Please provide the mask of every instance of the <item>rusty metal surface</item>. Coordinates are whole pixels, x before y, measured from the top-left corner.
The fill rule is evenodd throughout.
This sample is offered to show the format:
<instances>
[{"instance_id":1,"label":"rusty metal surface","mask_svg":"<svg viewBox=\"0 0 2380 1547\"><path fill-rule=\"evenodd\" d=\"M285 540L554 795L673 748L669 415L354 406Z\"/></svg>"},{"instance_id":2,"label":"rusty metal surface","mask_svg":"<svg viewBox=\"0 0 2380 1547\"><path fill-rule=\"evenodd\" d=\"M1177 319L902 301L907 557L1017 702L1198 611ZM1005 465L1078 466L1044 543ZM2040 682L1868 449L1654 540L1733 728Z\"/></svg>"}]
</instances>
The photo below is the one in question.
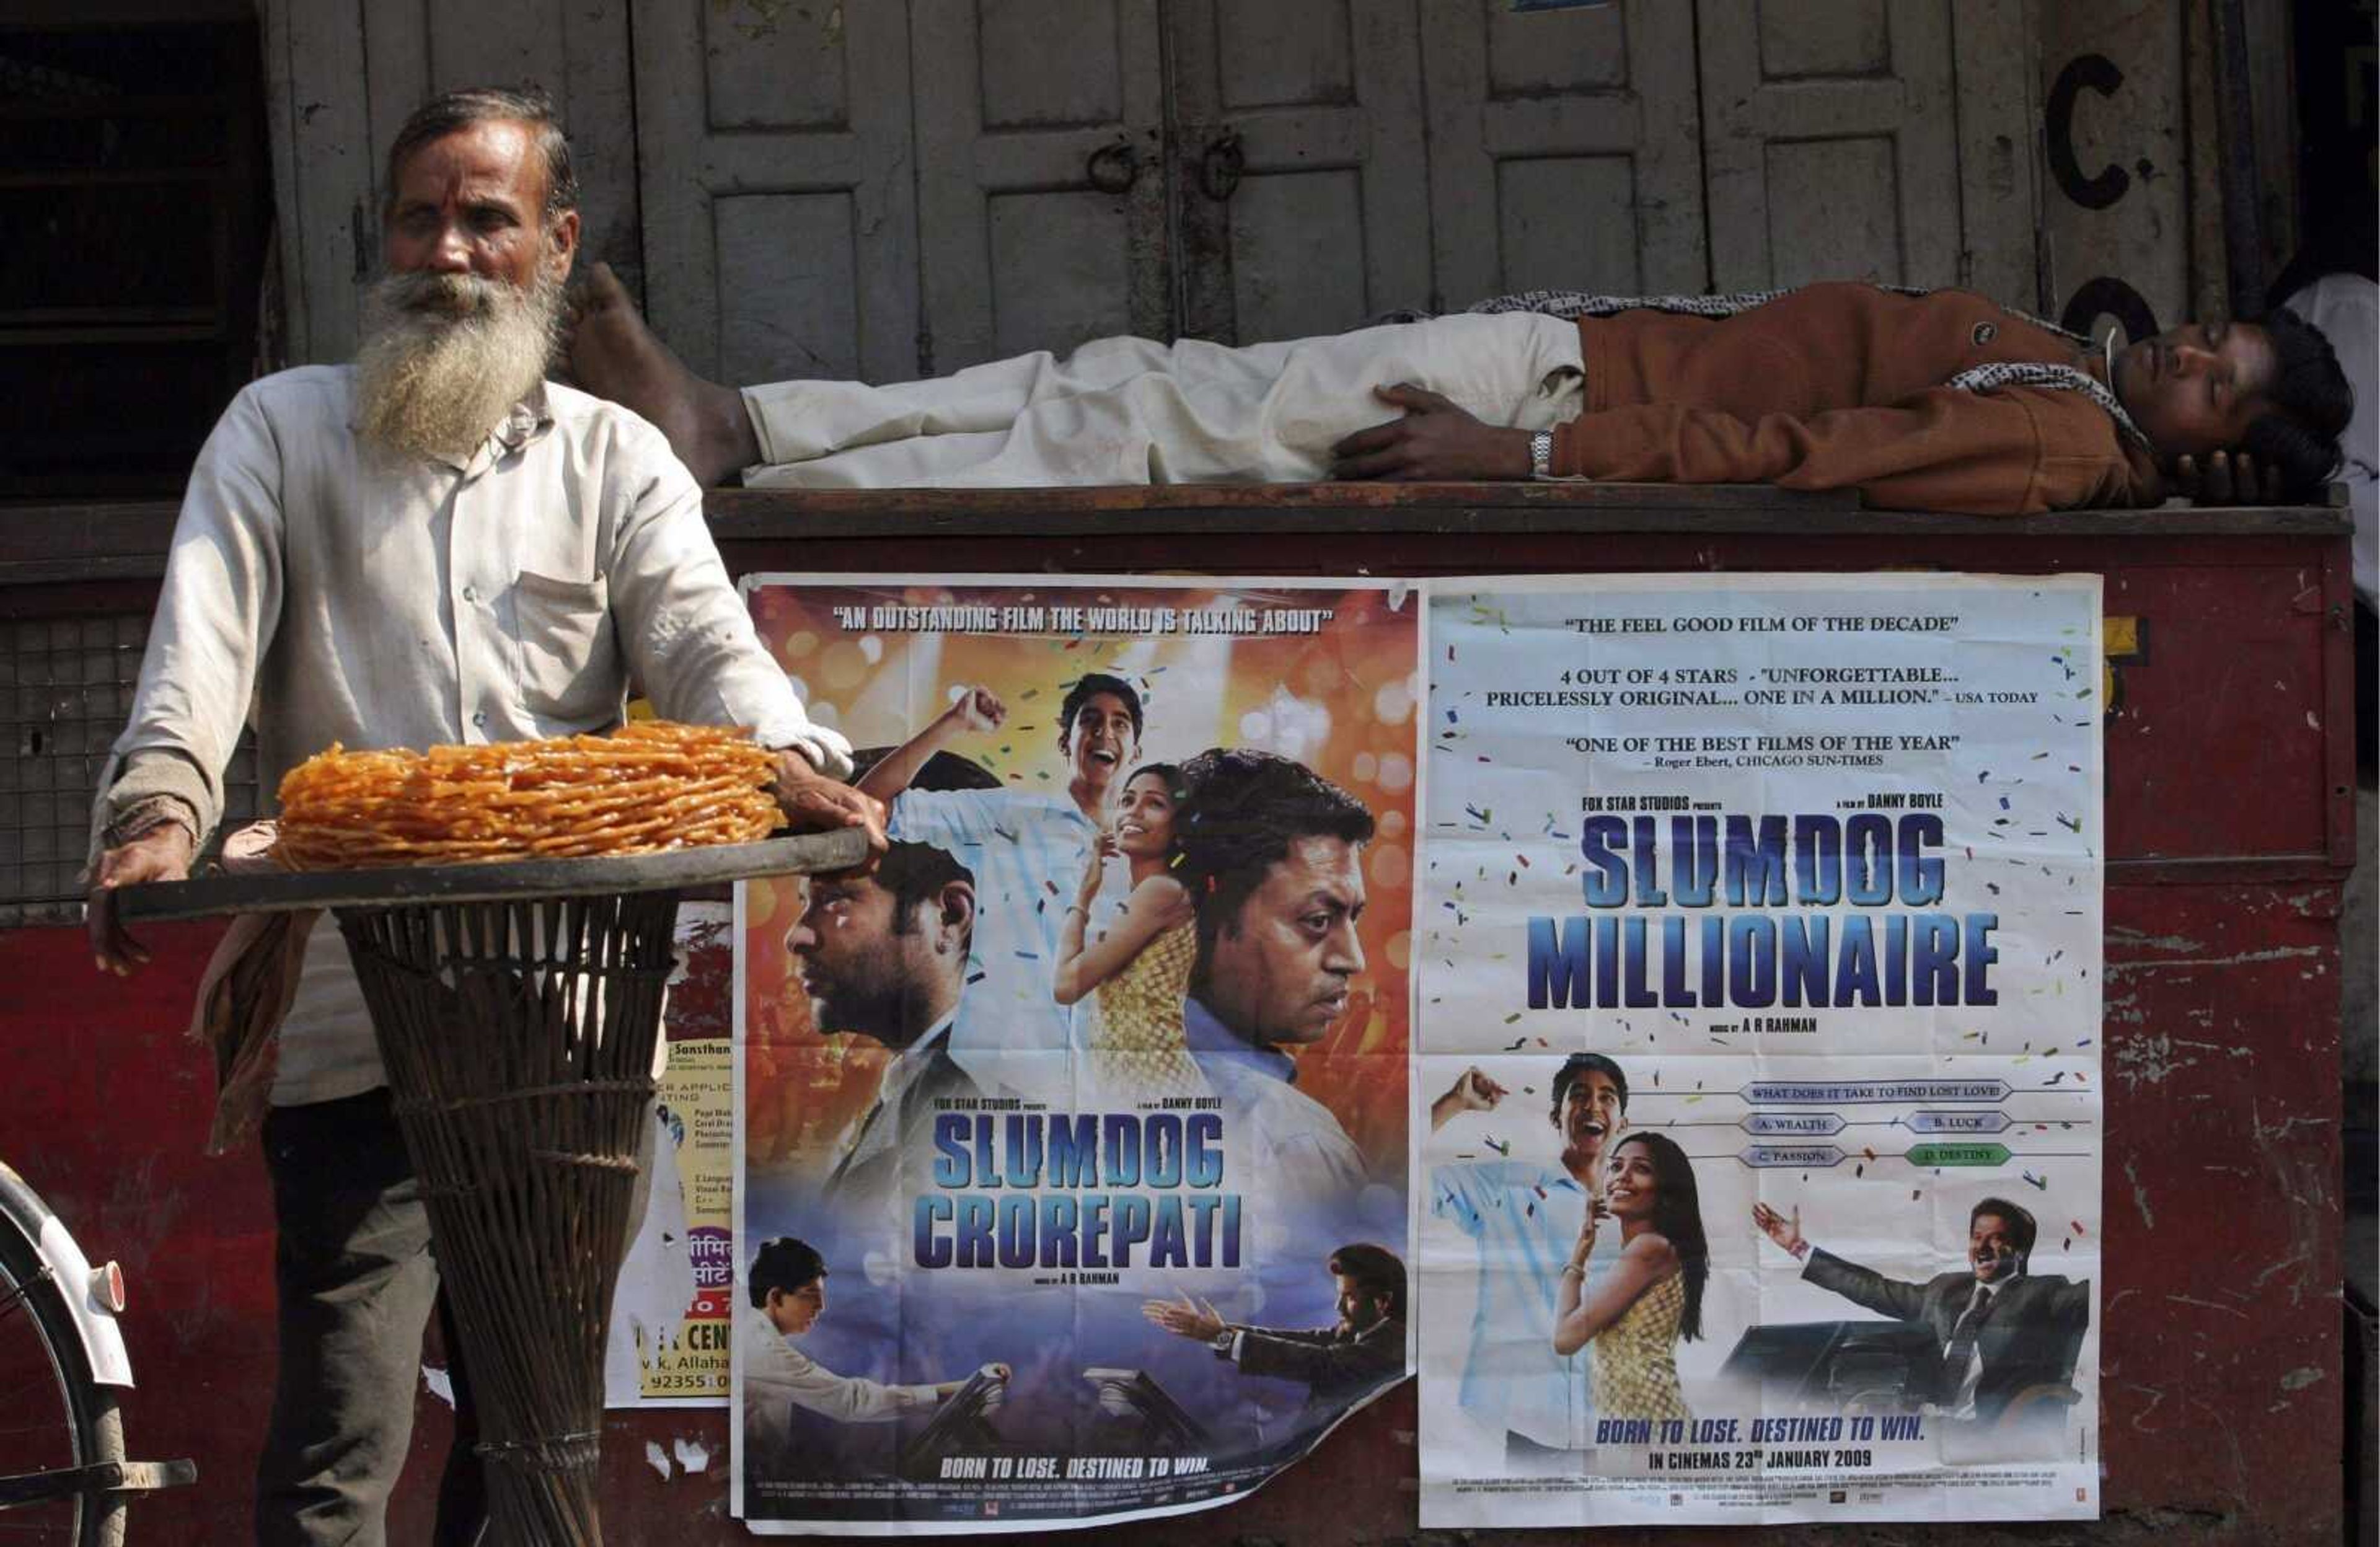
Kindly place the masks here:
<instances>
[{"instance_id":1,"label":"rusty metal surface","mask_svg":"<svg viewBox=\"0 0 2380 1547\"><path fill-rule=\"evenodd\" d=\"M2160 1532L2213 1543L2335 1543L2343 1524L2337 905L2352 807L2340 793L2348 636L2334 624L2344 542L2320 533L2058 536L2038 531L1795 534L1775 517L1767 532L1507 532L1448 540L1421 533L1215 534L1193 550L1199 568L1232 573L1937 567L1979 571L2106 571L2108 615L2137 619L2131 649L2109 661L2106 1215L2103 1350L2108 1519L2095 1527L1994 1527L1983 1522L1862 1529L1869 1542L2129 1541ZM126 1328L141 1384L126 1405L137 1453L197 1456L200 1484L141 1504L134 1540L207 1543L245 1538L248 1479L272 1370L269 1201L256 1155L200 1156L212 1092L204 1055L180 1040L190 993L216 927L154 926L159 960L128 985L91 975L79 932L53 928L0 932L0 1047L14 1097L0 1111L0 1151L50 1198L92 1254L124 1261L135 1297ZM1268 1541L1330 1547L1415 1538L1411 1386L1354 1417L1308 1460L1226 1511L1068 1535L1087 1546ZM779 526L727 543L737 570L925 572L1184 568L1183 544L1140 533L1122 516L1110 528L1025 546L1009 537L794 538ZM605 1428L604 1506L619 1541L699 1543L747 1540L724 1516L726 1445L722 1413L613 1414ZM721 1035L729 1022L724 932L698 952L674 1001L674 1035ZM448 1415L425 1391L392 1539L421 1540ZM1662 1534L1680 1544L1730 1539L1714 1528ZM1815 1529L1763 1532L1761 1541L1821 1541ZM1485 1539L1550 1543L1576 1536L1536 1531Z\"/></svg>"}]
</instances>

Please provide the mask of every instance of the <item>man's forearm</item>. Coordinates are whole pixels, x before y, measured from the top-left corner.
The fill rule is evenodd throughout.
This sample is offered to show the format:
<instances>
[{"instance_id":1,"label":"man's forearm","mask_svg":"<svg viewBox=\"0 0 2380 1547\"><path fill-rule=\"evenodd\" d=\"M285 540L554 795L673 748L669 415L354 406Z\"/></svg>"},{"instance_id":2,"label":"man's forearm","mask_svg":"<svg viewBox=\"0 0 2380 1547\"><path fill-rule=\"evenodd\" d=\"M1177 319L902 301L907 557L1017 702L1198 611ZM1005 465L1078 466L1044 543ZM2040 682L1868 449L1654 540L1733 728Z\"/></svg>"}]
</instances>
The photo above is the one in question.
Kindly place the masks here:
<instances>
[{"instance_id":1,"label":"man's forearm","mask_svg":"<svg viewBox=\"0 0 2380 1547\"><path fill-rule=\"evenodd\" d=\"M954 717L946 713L936 717L926 728L877 761L856 782L860 790L888 804L905 789L932 757L956 740L960 731Z\"/></svg>"},{"instance_id":2,"label":"man's forearm","mask_svg":"<svg viewBox=\"0 0 2380 1547\"><path fill-rule=\"evenodd\" d=\"M115 778L95 798L87 861L95 867L100 853L142 835L165 820L176 822L188 831L194 849L201 846L221 817L220 803L204 777L187 757L159 749L142 749L123 757Z\"/></svg>"},{"instance_id":3,"label":"man's forearm","mask_svg":"<svg viewBox=\"0 0 2380 1547\"><path fill-rule=\"evenodd\" d=\"M1839 1257L1822 1248L1812 1246L1803 1261L1803 1278L1882 1315L1910 1321L1922 1313L1924 1286L1888 1278L1877 1272Z\"/></svg>"}]
</instances>

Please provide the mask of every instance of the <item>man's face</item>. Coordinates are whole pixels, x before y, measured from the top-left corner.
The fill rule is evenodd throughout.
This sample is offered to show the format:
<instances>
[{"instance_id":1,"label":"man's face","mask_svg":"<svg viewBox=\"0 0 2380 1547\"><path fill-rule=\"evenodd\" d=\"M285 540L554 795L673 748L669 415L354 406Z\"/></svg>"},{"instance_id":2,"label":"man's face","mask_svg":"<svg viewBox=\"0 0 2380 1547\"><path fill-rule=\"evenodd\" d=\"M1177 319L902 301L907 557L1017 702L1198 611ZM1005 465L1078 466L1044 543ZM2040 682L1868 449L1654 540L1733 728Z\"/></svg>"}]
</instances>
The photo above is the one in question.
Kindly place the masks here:
<instances>
[{"instance_id":1,"label":"man's face","mask_svg":"<svg viewBox=\"0 0 2380 1547\"><path fill-rule=\"evenodd\" d=\"M1559 1122L1566 1159L1597 1163L1627 1125L1619 1086L1603 1071L1589 1068L1572 1080L1566 1087Z\"/></svg>"},{"instance_id":2,"label":"man's face","mask_svg":"<svg viewBox=\"0 0 2380 1547\"><path fill-rule=\"evenodd\" d=\"M1385 1319L1389 1305L1389 1300L1363 1287L1351 1276L1342 1273L1334 1275L1337 1291L1336 1306L1340 1329L1348 1334L1359 1333Z\"/></svg>"},{"instance_id":3,"label":"man's face","mask_svg":"<svg viewBox=\"0 0 2380 1547\"><path fill-rule=\"evenodd\" d=\"M1122 698L1112 693L1094 692L1080 706L1069 732L1067 752L1073 775L1097 788L1104 788L1112 779L1118 768L1136 755L1137 740L1129 711Z\"/></svg>"},{"instance_id":4,"label":"man's face","mask_svg":"<svg viewBox=\"0 0 2380 1547\"><path fill-rule=\"evenodd\" d=\"M1347 1006L1350 980L1366 966L1355 927L1366 903L1358 846L1335 837L1308 835L1295 839L1238 910L1214 935L1201 997L1210 1011L1254 1044L1308 1043L1319 1040Z\"/></svg>"},{"instance_id":5,"label":"man's face","mask_svg":"<svg viewBox=\"0 0 2380 1547\"><path fill-rule=\"evenodd\" d=\"M2018 1275L2020 1260L2011 1224L1998 1214L1986 1212L1974 1216L1971 1223L1969 1256L1976 1279L1985 1285L1996 1284Z\"/></svg>"},{"instance_id":6,"label":"man's face","mask_svg":"<svg viewBox=\"0 0 2380 1547\"><path fill-rule=\"evenodd\" d=\"M2269 395L2276 383L2279 362L2270 335L2264 328L2249 323L2185 324L2125 347L2116 357L2113 385L2123 405L2155 446L2161 464L2168 467L2184 454L2203 461L2215 450L2239 446L2249 425L2273 407Z\"/></svg>"},{"instance_id":7,"label":"man's face","mask_svg":"<svg viewBox=\"0 0 2380 1547\"><path fill-rule=\"evenodd\" d=\"M497 120L475 124L419 147L397 165L383 235L384 274L364 297L355 383L357 429L366 443L405 456L465 460L540 384L554 343L563 284L575 251L578 225L576 213L545 215L546 173L533 129L518 122Z\"/></svg>"},{"instance_id":8,"label":"man's face","mask_svg":"<svg viewBox=\"0 0 2380 1547\"><path fill-rule=\"evenodd\" d=\"M867 878L836 876L812 879L808 906L785 938L786 949L795 958L803 985L812 1001L814 1020L820 1032L858 1031L889 1042L898 1041L905 998L917 980L918 964L912 958L924 941L922 931L896 934L892 893Z\"/></svg>"},{"instance_id":9,"label":"man's face","mask_svg":"<svg viewBox=\"0 0 2380 1547\"><path fill-rule=\"evenodd\" d=\"M567 274L579 229L576 211L546 217L547 174L533 128L507 119L473 123L415 150L395 170L396 183L383 235L383 261L389 272L469 274L528 291L544 266L558 279Z\"/></svg>"},{"instance_id":10,"label":"man's face","mask_svg":"<svg viewBox=\"0 0 2380 1547\"><path fill-rule=\"evenodd\" d=\"M785 1336L800 1335L810 1330L826 1307L826 1280L821 1276L797 1291L772 1290L770 1295L770 1312L771 1320Z\"/></svg>"}]
</instances>

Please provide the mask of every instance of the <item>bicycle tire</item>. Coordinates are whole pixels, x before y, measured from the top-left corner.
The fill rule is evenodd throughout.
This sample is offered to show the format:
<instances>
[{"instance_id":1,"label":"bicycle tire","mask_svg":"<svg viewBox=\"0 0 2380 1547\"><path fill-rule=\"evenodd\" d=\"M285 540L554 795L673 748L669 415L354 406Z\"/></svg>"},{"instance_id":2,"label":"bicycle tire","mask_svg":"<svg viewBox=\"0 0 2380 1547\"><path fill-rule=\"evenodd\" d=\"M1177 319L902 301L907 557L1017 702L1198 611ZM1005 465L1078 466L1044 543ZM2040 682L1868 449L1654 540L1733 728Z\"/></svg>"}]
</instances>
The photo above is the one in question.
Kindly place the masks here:
<instances>
[{"instance_id":1,"label":"bicycle tire","mask_svg":"<svg viewBox=\"0 0 2380 1547\"><path fill-rule=\"evenodd\" d=\"M55 1395L36 1391L23 1402L40 1428L47 1425L50 1403L56 1402L59 1430L70 1442L69 1464L79 1466L126 1459L122 1422L115 1393L95 1383L58 1283L41 1277L42 1253L13 1219L0 1214L0 1306L14 1304L48 1366ZM74 1500L67 1510L55 1511L59 1542L78 1547L122 1547L126 1528L125 1500L122 1494L84 1494Z\"/></svg>"}]
</instances>

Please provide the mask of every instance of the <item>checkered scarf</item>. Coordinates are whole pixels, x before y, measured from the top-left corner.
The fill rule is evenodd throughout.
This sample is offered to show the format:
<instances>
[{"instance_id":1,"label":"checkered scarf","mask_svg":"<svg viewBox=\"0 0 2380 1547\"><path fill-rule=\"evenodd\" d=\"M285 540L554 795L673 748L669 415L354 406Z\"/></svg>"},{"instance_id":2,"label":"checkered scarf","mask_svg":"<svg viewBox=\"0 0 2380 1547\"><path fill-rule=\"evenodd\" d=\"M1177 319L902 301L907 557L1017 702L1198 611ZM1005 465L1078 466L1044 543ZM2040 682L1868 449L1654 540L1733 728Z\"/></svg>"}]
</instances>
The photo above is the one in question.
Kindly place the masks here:
<instances>
[{"instance_id":1,"label":"checkered scarf","mask_svg":"<svg viewBox=\"0 0 2380 1547\"><path fill-rule=\"evenodd\" d=\"M1538 289L1486 299L1467 309L1474 313L1537 312L1572 320L1582 316L1602 317L1639 309L1715 318L1729 317L1789 295L1785 289L1718 296L1615 297L1572 290ZM1953 375L1943 384L1961 391L1988 392L2012 386L2028 386L2076 392L2107 413L2121 433L2145 450L2151 443L2109 388L2086 372L2070 365L2037 362L2002 362L1979 365ZM2079 347L2089 347L2091 340L2024 312L2004 308L2010 314L2073 342ZM1879 285L1876 288L1912 297L1930 293L1920 287Z\"/></svg>"}]
</instances>

